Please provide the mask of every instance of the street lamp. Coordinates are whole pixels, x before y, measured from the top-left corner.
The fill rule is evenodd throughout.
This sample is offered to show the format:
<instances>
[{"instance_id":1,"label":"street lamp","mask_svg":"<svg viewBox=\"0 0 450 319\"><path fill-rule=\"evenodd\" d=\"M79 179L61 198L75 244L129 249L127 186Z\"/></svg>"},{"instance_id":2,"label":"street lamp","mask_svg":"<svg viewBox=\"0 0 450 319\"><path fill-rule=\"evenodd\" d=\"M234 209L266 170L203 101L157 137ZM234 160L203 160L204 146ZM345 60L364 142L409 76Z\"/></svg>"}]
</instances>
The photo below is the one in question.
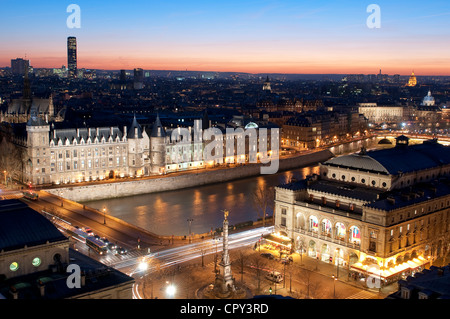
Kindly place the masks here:
<instances>
[{"instance_id":1,"label":"street lamp","mask_svg":"<svg viewBox=\"0 0 450 319\"><path fill-rule=\"evenodd\" d=\"M103 207L104 219L104 220L103 224L106 225L106 207Z\"/></svg>"},{"instance_id":2,"label":"street lamp","mask_svg":"<svg viewBox=\"0 0 450 319\"><path fill-rule=\"evenodd\" d=\"M187 219L187 220L189 228L189 235L188 233L189 237L189 243L191 243L191 225L193 220L194 219L191 218Z\"/></svg>"},{"instance_id":3,"label":"street lamp","mask_svg":"<svg viewBox=\"0 0 450 319\"><path fill-rule=\"evenodd\" d=\"M5 183L5 188L7 185L7 171L5 170L2 172L4 173Z\"/></svg>"},{"instance_id":4,"label":"street lamp","mask_svg":"<svg viewBox=\"0 0 450 319\"><path fill-rule=\"evenodd\" d=\"M336 282L337 278L333 275L332 275L334 287L334 292L333 296L334 294L334 299L336 299Z\"/></svg>"},{"instance_id":5,"label":"street lamp","mask_svg":"<svg viewBox=\"0 0 450 319\"><path fill-rule=\"evenodd\" d=\"M176 291L176 287L172 284L169 284L166 289L166 293L167 293L169 297L173 298L173 295L174 297Z\"/></svg>"},{"instance_id":6,"label":"street lamp","mask_svg":"<svg viewBox=\"0 0 450 319\"><path fill-rule=\"evenodd\" d=\"M63 207L63 203L64 203L62 195L63 195L63 192L60 190L59 192L61 200L61 207ZM30 189L31 187L31 182L30 184Z\"/></svg>"}]
</instances>

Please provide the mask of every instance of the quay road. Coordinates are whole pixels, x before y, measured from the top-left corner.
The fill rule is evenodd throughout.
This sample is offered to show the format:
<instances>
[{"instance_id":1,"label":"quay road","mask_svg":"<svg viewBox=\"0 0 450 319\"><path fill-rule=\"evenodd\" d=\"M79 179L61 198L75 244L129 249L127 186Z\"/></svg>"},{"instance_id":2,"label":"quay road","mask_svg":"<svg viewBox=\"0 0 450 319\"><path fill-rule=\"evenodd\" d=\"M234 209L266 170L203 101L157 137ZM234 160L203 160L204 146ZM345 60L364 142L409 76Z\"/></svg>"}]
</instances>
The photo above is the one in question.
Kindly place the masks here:
<instances>
[{"instance_id":1,"label":"quay road","mask_svg":"<svg viewBox=\"0 0 450 319\"><path fill-rule=\"evenodd\" d=\"M112 242L127 249L128 253L124 255L117 255L110 252L102 256L90 251L83 242L73 240L73 248L99 261L108 266L115 268L131 275L139 271L138 266L143 260L154 261L150 265L150 271L153 264L158 264L161 269L200 257L223 251L221 237L205 239L195 239L190 244L188 240L161 240L146 233L119 223L98 214L90 214L89 211L74 205L69 201L39 192L39 199L35 201L23 198L21 192L12 190L7 193L3 192L4 198L18 198L27 203L30 207L46 216L64 233L68 225L91 228L95 234L107 238ZM256 228L236 233L229 233L229 248L233 249L255 244L262 236L273 232L273 226ZM136 248L140 237L140 249Z\"/></svg>"},{"instance_id":2,"label":"quay road","mask_svg":"<svg viewBox=\"0 0 450 319\"><path fill-rule=\"evenodd\" d=\"M107 254L104 256L100 256L95 253L88 250L85 244L74 240L73 248L107 265L111 263L119 261L135 256L140 256L149 251L157 251L170 245L180 245L187 241L176 240L169 244L166 240L162 240L144 231L121 224L117 220L109 218L108 214L103 215L84 208L78 204L39 191L39 199L35 201L27 199L22 197L20 191L12 192L10 190L5 198L19 198L26 203L33 209L43 214L47 217L53 215L60 221L59 225L55 224L60 230L64 231L64 223L80 227L88 227L92 229L96 235L108 238L109 241L128 250L127 255L121 255ZM138 243L140 247L138 250ZM50 214L42 213L46 212Z\"/></svg>"}]
</instances>

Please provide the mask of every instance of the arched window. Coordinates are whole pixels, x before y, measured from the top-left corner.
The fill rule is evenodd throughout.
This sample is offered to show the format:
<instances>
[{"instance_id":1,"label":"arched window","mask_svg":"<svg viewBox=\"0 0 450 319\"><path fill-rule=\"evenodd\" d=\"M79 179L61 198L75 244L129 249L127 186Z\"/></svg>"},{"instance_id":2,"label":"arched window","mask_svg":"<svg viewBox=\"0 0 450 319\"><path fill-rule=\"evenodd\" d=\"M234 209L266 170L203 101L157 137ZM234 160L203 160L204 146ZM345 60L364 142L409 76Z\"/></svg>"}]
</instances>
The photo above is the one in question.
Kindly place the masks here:
<instances>
[{"instance_id":1,"label":"arched window","mask_svg":"<svg viewBox=\"0 0 450 319\"><path fill-rule=\"evenodd\" d=\"M336 238L336 239L341 240L345 240L346 230L344 223L338 222L335 227L336 231L335 230Z\"/></svg>"},{"instance_id":2,"label":"arched window","mask_svg":"<svg viewBox=\"0 0 450 319\"><path fill-rule=\"evenodd\" d=\"M332 229L331 223L328 219L324 219L323 221L322 219L322 225L321 230L323 235L330 237L331 237Z\"/></svg>"},{"instance_id":3,"label":"arched window","mask_svg":"<svg viewBox=\"0 0 450 319\"><path fill-rule=\"evenodd\" d=\"M61 255L58 253L56 253L53 257L54 262L56 263L60 263L61 261Z\"/></svg>"},{"instance_id":4,"label":"arched window","mask_svg":"<svg viewBox=\"0 0 450 319\"><path fill-rule=\"evenodd\" d=\"M298 212L296 216L297 218L296 223L296 227L301 229L305 229L305 219L303 214L299 212L299 214Z\"/></svg>"},{"instance_id":5,"label":"arched window","mask_svg":"<svg viewBox=\"0 0 450 319\"><path fill-rule=\"evenodd\" d=\"M313 232L318 232L318 220L316 216L310 216L309 219L309 230Z\"/></svg>"},{"instance_id":6,"label":"arched window","mask_svg":"<svg viewBox=\"0 0 450 319\"><path fill-rule=\"evenodd\" d=\"M360 230L357 226L354 226L350 227L349 237L349 241L352 243L359 245L361 241L361 237Z\"/></svg>"}]
</instances>

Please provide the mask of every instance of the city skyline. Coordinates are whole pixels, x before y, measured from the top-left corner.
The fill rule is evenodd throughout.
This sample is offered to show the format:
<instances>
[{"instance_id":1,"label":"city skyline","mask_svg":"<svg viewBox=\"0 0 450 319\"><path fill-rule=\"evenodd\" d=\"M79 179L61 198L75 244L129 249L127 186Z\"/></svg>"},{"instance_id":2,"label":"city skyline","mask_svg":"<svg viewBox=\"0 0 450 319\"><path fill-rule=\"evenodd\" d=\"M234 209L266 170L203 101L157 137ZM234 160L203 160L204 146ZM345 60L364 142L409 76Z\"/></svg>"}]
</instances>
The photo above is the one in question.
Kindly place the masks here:
<instances>
[{"instance_id":1,"label":"city skyline","mask_svg":"<svg viewBox=\"0 0 450 319\"><path fill-rule=\"evenodd\" d=\"M78 44L78 68L112 70L140 68L154 70L176 70L261 73L314 74L376 74L380 68L384 74L410 75L413 69L416 75L450 75L450 60L446 54L450 47L443 39L448 38L450 5L442 0L424 4L418 1L399 1L394 4L384 1L377 1L381 11L381 27L372 29L365 24L371 13L366 11L369 3L350 1L339 2L321 1L312 4L298 3L294 1L270 1L238 3L234 1L216 3L172 1L168 3L138 2L124 4L114 1L103 4L78 1L81 11L81 28L68 29L66 22L69 15L65 10L69 4L50 1L43 3L3 1L2 6L3 18L0 26L12 31L0 35L0 41L8 44L0 50L0 67L9 66L11 59L19 57L28 59L34 68L56 68L67 64L66 38L70 36L76 37Z\"/></svg>"}]
</instances>

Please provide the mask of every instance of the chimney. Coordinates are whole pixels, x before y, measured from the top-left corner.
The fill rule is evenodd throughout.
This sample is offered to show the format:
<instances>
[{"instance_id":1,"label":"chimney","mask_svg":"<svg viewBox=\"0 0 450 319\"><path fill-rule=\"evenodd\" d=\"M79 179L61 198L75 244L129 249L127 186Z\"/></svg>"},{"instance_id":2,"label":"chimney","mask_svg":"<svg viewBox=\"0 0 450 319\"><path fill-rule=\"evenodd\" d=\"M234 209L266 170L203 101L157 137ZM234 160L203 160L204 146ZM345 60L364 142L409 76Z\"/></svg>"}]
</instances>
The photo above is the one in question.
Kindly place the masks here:
<instances>
[{"instance_id":1,"label":"chimney","mask_svg":"<svg viewBox=\"0 0 450 319\"><path fill-rule=\"evenodd\" d=\"M12 293L13 299L18 299L18 293L15 287L13 286L11 286L10 289L10 290L11 295Z\"/></svg>"},{"instance_id":2,"label":"chimney","mask_svg":"<svg viewBox=\"0 0 450 319\"><path fill-rule=\"evenodd\" d=\"M40 296L43 297L45 296L45 284L40 280L39 279L38 285L40 293Z\"/></svg>"},{"instance_id":3,"label":"chimney","mask_svg":"<svg viewBox=\"0 0 450 319\"><path fill-rule=\"evenodd\" d=\"M77 137L79 137L79 128L77 128Z\"/></svg>"},{"instance_id":4,"label":"chimney","mask_svg":"<svg viewBox=\"0 0 450 319\"><path fill-rule=\"evenodd\" d=\"M126 139L127 135L127 126L124 126L124 136Z\"/></svg>"},{"instance_id":5,"label":"chimney","mask_svg":"<svg viewBox=\"0 0 450 319\"><path fill-rule=\"evenodd\" d=\"M393 196L389 196L388 195L387 200L390 204L395 205L395 198Z\"/></svg>"},{"instance_id":6,"label":"chimney","mask_svg":"<svg viewBox=\"0 0 450 319\"><path fill-rule=\"evenodd\" d=\"M86 279L86 275L84 271L81 273L81 287L84 287L85 285Z\"/></svg>"},{"instance_id":7,"label":"chimney","mask_svg":"<svg viewBox=\"0 0 450 319\"><path fill-rule=\"evenodd\" d=\"M110 135L113 136L113 127L110 127Z\"/></svg>"}]
</instances>

